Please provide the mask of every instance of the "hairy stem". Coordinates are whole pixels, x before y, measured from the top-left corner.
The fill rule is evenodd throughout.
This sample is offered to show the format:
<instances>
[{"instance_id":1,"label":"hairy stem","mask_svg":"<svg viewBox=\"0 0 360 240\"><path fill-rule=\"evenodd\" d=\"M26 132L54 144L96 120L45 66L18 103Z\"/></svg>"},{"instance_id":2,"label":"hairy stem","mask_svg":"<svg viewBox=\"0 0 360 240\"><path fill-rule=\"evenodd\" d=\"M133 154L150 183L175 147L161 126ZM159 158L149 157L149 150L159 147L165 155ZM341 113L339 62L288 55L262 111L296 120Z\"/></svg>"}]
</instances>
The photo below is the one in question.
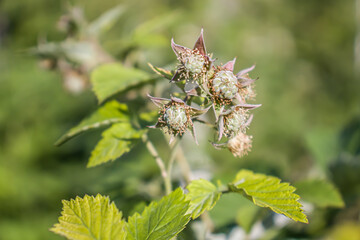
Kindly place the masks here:
<instances>
[{"instance_id":1,"label":"hairy stem","mask_svg":"<svg viewBox=\"0 0 360 240\"><path fill-rule=\"evenodd\" d=\"M171 183L171 179L168 176L164 162L160 156L159 155L155 147L150 140L149 140L147 135L145 134L144 134L142 139L146 146L149 152L156 161L157 164L161 172L162 178L164 179L164 183L166 192L166 195L170 194L172 189Z\"/></svg>"}]
</instances>

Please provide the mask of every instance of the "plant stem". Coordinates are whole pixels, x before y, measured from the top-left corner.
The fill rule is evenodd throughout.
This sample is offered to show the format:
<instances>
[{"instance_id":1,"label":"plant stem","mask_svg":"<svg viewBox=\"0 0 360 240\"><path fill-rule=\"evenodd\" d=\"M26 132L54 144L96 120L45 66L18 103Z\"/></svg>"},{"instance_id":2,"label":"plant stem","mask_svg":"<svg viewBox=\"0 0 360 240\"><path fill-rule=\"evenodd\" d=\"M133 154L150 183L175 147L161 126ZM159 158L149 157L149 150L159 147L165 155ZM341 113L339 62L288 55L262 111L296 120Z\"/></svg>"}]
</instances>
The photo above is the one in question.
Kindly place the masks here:
<instances>
[{"instance_id":1,"label":"plant stem","mask_svg":"<svg viewBox=\"0 0 360 240\"><path fill-rule=\"evenodd\" d=\"M191 170L189 165L185 156L182 148L180 146L177 151L176 158L182 172L182 174L185 180L186 184L189 184L191 181Z\"/></svg>"},{"instance_id":2,"label":"plant stem","mask_svg":"<svg viewBox=\"0 0 360 240\"><path fill-rule=\"evenodd\" d=\"M149 140L147 135L145 133L142 138L142 139L146 146L149 152L154 158L161 172L161 174L164 180L165 189L166 191L166 195L170 194L171 192L172 187L171 184L171 180L168 176L165 166L164 162L160 156L159 155L155 147L150 140Z\"/></svg>"},{"instance_id":3,"label":"plant stem","mask_svg":"<svg viewBox=\"0 0 360 240\"><path fill-rule=\"evenodd\" d=\"M191 169L187 161L181 146L175 146L178 145L180 141L178 139L177 141L174 145L172 155L174 158L176 157L177 162L179 165L181 172L182 176L183 176L186 183L187 184L189 184L191 181ZM164 134L165 139L169 142L170 138L168 135ZM171 160L174 161L174 160L175 159ZM171 165L173 164L172 162Z\"/></svg>"},{"instance_id":4,"label":"plant stem","mask_svg":"<svg viewBox=\"0 0 360 240\"><path fill-rule=\"evenodd\" d=\"M171 178L172 170L174 162L176 155L176 153L178 149L179 142L176 138L175 141L171 149L171 153L167 168L167 176L168 180L167 181L171 182ZM171 191L173 190L171 189L170 189Z\"/></svg>"}]
</instances>

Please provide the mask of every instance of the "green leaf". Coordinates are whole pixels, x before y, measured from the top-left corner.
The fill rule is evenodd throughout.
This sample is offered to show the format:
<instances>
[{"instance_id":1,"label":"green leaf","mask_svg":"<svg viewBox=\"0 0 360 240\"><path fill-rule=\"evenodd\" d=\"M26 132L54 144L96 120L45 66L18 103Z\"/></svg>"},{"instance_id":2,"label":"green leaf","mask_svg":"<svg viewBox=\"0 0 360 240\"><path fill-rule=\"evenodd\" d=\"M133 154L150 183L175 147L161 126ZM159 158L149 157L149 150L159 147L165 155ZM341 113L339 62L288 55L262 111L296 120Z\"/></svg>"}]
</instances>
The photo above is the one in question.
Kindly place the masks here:
<instances>
[{"instance_id":1,"label":"green leaf","mask_svg":"<svg viewBox=\"0 0 360 240\"><path fill-rule=\"evenodd\" d=\"M91 77L91 82L93 85L93 89L100 103L115 94L126 90L137 85L153 80L149 74L141 70L133 68L125 68L122 64L118 63L110 63L98 67L92 72Z\"/></svg>"},{"instance_id":2,"label":"green leaf","mask_svg":"<svg viewBox=\"0 0 360 240\"><path fill-rule=\"evenodd\" d=\"M260 213L261 208L251 203L251 202L244 198L242 198L241 204L237 209L236 222L244 229L246 233L250 233L252 227L256 221L257 220L262 216L261 211Z\"/></svg>"},{"instance_id":3,"label":"green leaf","mask_svg":"<svg viewBox=\"0 0 360 240\"><path fill-rule=\"evenodd\" d=\"M164 197L158 202L153 202L143 211L141 215L137 213L128 218L128 233L127 240L166 240L171 239L177 235L185 226L189 221L191 216L187 214L189 206L189 202L185 199L185 195L180 187L168 195Z\"/></svg>"},{"instance_id":4,"label":"green leaf","mask_svg":"<svg viewBox=\"0 0 360 240\"><path fill-rule=\"evenodd\" d=\"M206 210L208 211L212 209L220 198L221 194L215 185L208 181L203 179L195 180L190 183L187 187L188 191L189 191L186 195L186 199L190 201L190 207L188 211L192 218L194 219L198 217Z\"/></svg>"},{"instance_id":5,"label":"green leaf","mask_svg":"<svg viewBox=\"0 0 360 240\"><path fill-rule=\"evenodd\" d=\"M64 200L62 201L63 205L62 214L59 219L59 223L55 224L50 230L69 239L74 240L126 240L126 222L122 218L122 213L118 210L113 202L111 204L108 197L104 197L99 194L96 197L85 195L84 198L77 197L68 201Z\"/></svg>"},{"instance_id":6,"label":"green leaf","mask_svg":"<svg viewBox=\"0 0 360 240\"><path fill-rule=\"evenodd\" d=\"M228 192L230 193L223 194L215 206L209 213L210 216L214 223L216 228L221 228L226 226L230 224L234 224L234 221L237 215L237 210L245 200L251 204L253 204L238 193Z\"/></svg>"},{"instance_id":7,"label":"green leaf","mask_svg":"<svg viewBox=\"0 0 360 240\"><path fill-rule=\"evenodd\" d=\"M181 15L181 12L177 11L173 11L169 12L161 15L156 16L156 17L144 22L136 27L136 28L133 33L132 40L141 44L142 41L146 40L147 37L157 31L163 29L167 29L169 25L173 24Z\"/></svg>"},{"instance_id":8,"label":"green leaf","mask_svg":"<svg viewBox=\"0 0 360 240\"><path fill-rule=\"evenodd\" d=\"M173 76L173 73L169 70L164 69L159 67L153 66L152 64L148 63L148 64L153 71L157 74L168 79L169 80L171 80Z\"/></svg>"},{"instance_id":9,"label":"green leaf","mask_svg":"<svg viewBox=\"0 0 360 240\"><path fill-rule=\"evenodd\" d=\"M90 24L87 30L89 34L93 36L97 36L103 32L104 32L108 30L114 25L116 21L121 15L121 14L125 12L125 8L121 6L116 6L118 7L112 8L104 13L102 15L92 22Z\"/></svg>"},{"instance_id":10,"label":"green leaf","mask_svg":"<svg viewBox=\"0 0 360 240\"><path fill-rule=\"evenodd\" d=\"M130 123L117 123L102 133L102 139L98 143L95 148L92 152L87 167L93 167L106 162L113 161L121 156L125 153L130 151L137 141L142 137L146 130L137 130L132 127Z\"/></svg>"},{"instance_id":11,"label":"green leaf","mask_svg":"<svg viewBox=\"0 0 360 240\"><path fill-rule=\"evenodd\" d=\"M277 213L282 214L296 221L308 223L307 217L306 216L301 208L301 204L297 201L300 197L294 193L295 189L294 187L289 185L289 183L280 183L280 179L275 177L263 175L264 174L256 174L251 171L247 170L241 170L237 175L235 179L229 186L230 191L242 193L248 198L253 201L254 204L261 207L267 207Z\"/></svg>"},{"instance_id":12,"label":"green leaf","mask_svg":"<svg viewBox=\"0 0 360 240\"><path fill-rule=\"evenodd\" d=\"M117 101L112 101L107 103L103 106L96 110L93 114L86 118L82 121L76 126L72 128L57 141L54 145L58 146L64 143L75 136L85 131L92 129L97 128L119 122L128 121L129 119L128 114L128 110L127 105L118 103Z\"/></svg>"},{"instance_id":13,"label":"green leaf","mask_svg":"<svg viewBox=\"0 0 360 240\"><path fill-rule=\"evenodd\" d=\"M340 194L336 188L330 183L324 180L306 180L295 183L297 189L296 192L301 196L303 200L314 204L320 207L343 207L344 203Z\"/></svg>"}]
</instances>

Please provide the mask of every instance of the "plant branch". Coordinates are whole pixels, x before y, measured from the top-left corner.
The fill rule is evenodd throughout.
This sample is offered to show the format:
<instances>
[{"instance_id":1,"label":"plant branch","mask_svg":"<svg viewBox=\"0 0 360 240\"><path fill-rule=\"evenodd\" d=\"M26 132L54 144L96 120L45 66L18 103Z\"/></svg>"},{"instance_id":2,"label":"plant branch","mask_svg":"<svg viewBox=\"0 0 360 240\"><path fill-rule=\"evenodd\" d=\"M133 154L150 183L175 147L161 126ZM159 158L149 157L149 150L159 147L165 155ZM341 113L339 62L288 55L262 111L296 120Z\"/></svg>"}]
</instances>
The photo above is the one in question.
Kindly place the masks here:
<instances>
[{"instance_id":1,"label":"plant branch","mask_svg":"<svg viewBox=\"0 0 360 240\"><path fill-rule=\"evenodd\" d=\"M172 187L171 186L171 180L168 176L164 162L160 156L159 155L155 147L150 140L149 140L147 135L145 133L142 138L142 139L146 146L149 152L155 160L161 172L161 174L164 180L164 183L167 195L172 192L171 191Z\"/></svg>"}]
</instances>

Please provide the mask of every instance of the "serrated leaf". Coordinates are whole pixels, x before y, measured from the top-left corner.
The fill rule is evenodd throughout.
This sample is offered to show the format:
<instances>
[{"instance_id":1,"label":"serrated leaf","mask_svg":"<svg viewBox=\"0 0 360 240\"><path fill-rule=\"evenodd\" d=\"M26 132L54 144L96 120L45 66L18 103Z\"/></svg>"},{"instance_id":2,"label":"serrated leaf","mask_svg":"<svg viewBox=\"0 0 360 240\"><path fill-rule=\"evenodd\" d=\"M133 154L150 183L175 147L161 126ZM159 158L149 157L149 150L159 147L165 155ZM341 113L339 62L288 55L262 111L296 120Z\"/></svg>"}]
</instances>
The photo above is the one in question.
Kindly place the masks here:
<instances>
[{"instance_id":1,"label":"serrated leaf","mask_svg":"<svg viewBox=\"0 0 360 240\"><path fill-rule=\"evenodd\" d=\"M308 223L307 217L306 216L301 208L301 204L297 200L300 198L297 194L293 193L295 191L295 187L289 185L289 183L280 183L280 179L275 177L263 175L264 174L256 174L251 171L247 170L241 170L237 175L235 179L229 186L230 191L242 193L248 198L253 201L254 204L261 207L265 207L269 208L275 212L286 216L296 221Z\"/></svg>"},{"instance_id":2,"label":"serrated leaf","mask_svg":"<svg viewBox=\"0 0 360 240\"><path fill-rule=\"evenodd\" d=\"M147 82L152 80L150 74L141 70L133 68L125 68L122 64L118 63L110 63L98 67L92 72L91 77L91 82L93 86L93 90L95 93L100 103L106 99L117 93L124 91L139 84Z\"/></svg>"},{"instance_id":3,"label":"serrated leaf","mask_svg":"<svg viewBox=\"0 0 360 240\"><path fill-rule=\"evenodd\" d=\"M147 130L137 130L132 127L130 123L117 123L112 126L106 130L102 134L102 139L98 143L95 148L92 152L87 167L93 167L106 162L113 161L120 157L125 153L130 151L135 144L142 136Z\"/></svg>"},{"instance_id":4,"label":"serrated leaf","mask_svg":"<svg viewBox=\"0 0 360 240\"><path fill-rule=\"evenodd\" d=\"M306 180L295 183L297 189L296 191L302 198L302 200L312 203L320 207L343 207L344 203L340 194L336 188L330 183L324 180Z\"/></svg>"},{"instance_id":5,"label":"serrated leaf","mask_svg":"<svg viewBox=\"0 0 360 240\"><path fill-rule=\"evenodd\" d=\"M153 202L143 211L141 215L137 213L128 218L128 233L127 240L166 240L171 239L177 235L185 226L189 221L191 216L186 213L189 207L189 202L185 199L185 195L180 187L170 194L164 197L158 202Z\"/></svg>"},{"instance_id":6,"label":"serrated leaf","mask_svg":"<svg viewBox=\"0 0 360 240\"><path fill-rule=\"evenodd\" d=\"M113 202L111 204L108 197L104 197L99 194L96 197L85 195L84 198L77 197L68 201L64 200L62 201L63 205L62 214L59 219L59 223L55 224L50 230L69 239L74 240L126 240L126 222L122 218L122 213L118 210Z\"/></svg>"},{"instance_id":7,"label":"serrated leaf","mask_svg":"<svg viewBox=\"0 0 360 240\"><path fill-rule=\"evenodd\" d=\"M98 109L92 114L87 118L83 120L76 126L72 128L57 141L54 145L58 146L64 143L70 139L83 132L88 130L97 128L119 122L129 121L128 111L128 107L124 104L120 104L120 103L116 101L112 101L107 103L103 106Z\"/></svg>"},{"instance_id":8,"label":"serrated leaf","mask_svg":"<svg viewBox=\"0 0 360 240\"><path fill-rule=\"evenodd\" d=\"M148 63L149 67L157 74L168 79L169 80L171 80L173 76L173 73L169 70L164 69L159 67L153 66L152 64Z\"/></svg>"},{"instance_id":9,"label":"serrated leaf","mask_svg":"<svg viewBox=\"0 0 360 240\"><path fill-rule=\"evenodd\" d=\"M221 195L221 193L213 183L203 179L195 180L190 183L187 187L188 191L189 191L186 195L186 199L190 201L190 207L188 211L192 218L194 219L200 216L205 210L209 211L213 208L219 199Z\"/></svg>"}]
</instances>

